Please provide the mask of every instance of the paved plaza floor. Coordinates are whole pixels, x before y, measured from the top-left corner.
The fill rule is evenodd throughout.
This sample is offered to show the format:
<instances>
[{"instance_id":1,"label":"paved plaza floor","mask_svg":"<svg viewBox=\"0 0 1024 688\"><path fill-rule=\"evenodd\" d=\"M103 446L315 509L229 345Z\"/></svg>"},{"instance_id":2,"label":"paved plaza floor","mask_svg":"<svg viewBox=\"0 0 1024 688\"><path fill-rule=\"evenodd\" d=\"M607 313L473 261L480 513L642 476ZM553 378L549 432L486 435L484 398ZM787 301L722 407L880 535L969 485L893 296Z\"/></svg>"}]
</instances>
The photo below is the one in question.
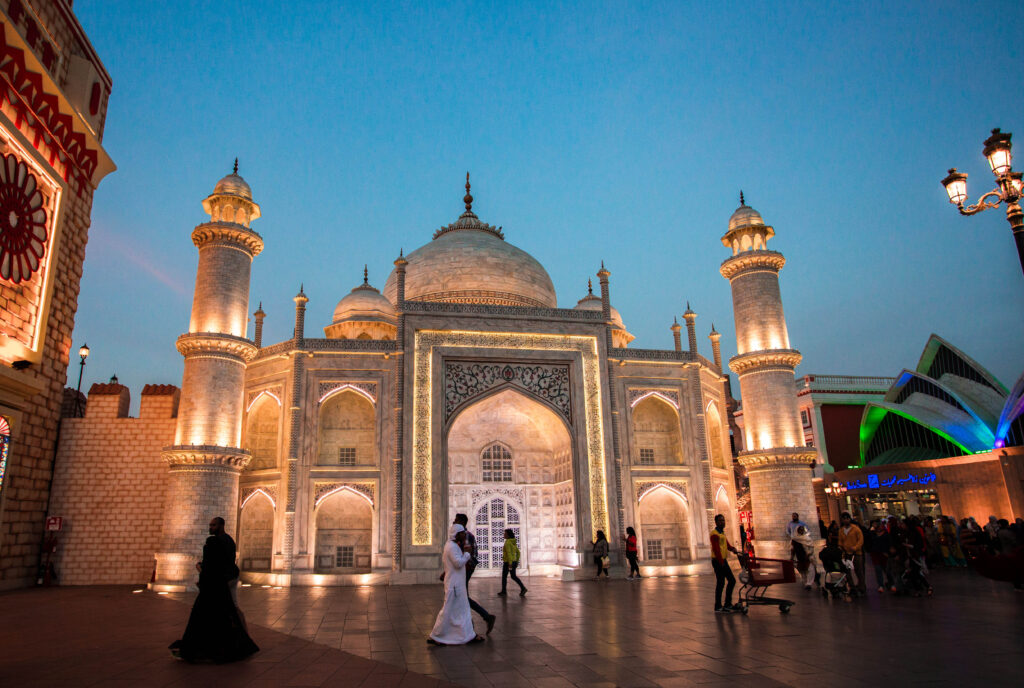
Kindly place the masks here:
<instances>
[{"instance_id":1,"label":"paved plaza floor","mask_svg":"<svg viewBox=\"0 0 1024 688\"><path fill-rule=\"evenodd\" d=\"M441 586L273 589L256 586L240 589L240 602L261 652L247 661L228 666L190 665L171 659L165 646L182 633L192 597L138 592L122 587L32 589L0 593L0 686L279 686L430 686L455 684L467 686L749 686L1008 685L1024 663L1024 595L963 570L935 573L935 598L899 598L870 592L869 598L851 603L828 601L797 586L779 586L779 593L798 602L786 616L773 607L754 607L748 615L715 615L711 608L714 580L711 576L567 583L547 578L524 578L530 594L497 598L498 579L473 578L470 593L499 618L487 643L458 647L432 647L425 642L442 599Z\"/></svg>"}]
</instances>

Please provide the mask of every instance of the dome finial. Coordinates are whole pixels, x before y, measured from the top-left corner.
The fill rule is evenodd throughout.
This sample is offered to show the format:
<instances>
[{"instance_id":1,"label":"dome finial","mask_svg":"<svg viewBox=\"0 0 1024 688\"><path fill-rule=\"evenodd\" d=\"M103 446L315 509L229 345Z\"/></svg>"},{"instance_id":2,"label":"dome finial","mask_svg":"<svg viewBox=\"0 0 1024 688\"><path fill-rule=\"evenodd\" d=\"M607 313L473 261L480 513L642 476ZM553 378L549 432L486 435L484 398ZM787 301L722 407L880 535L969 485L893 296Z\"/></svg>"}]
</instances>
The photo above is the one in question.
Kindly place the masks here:
<instances>
[{"instance_id":1,"label":"dome finial","mask_svg":"<svg viewBox=\"0 0 1024 688\"><path fill-rule=\"evenodd\" d=\"M368 285L368 268L367 264L364 264L364 285Z\"/></svg>"},{"instance_id":2,"label":"dome finial","mask_svg":"<svg viewBox=\"0 0 1024 688\"><path fill-rule=\"evenodd\" d=\"M740 190L740 200L741 206L745 206L745 202L744 195L742 190Z\"/></svg>"},{"instance_id":3,"label":"dome finial","mask_svg":"<svg viewBox=\"0 0 1024 688\"><path fill-rule=\"evenodd\" d=\"M466 177L466 185L465 183L466 194L464 198L465 208L467 212L471 212L473 198L470 192L471 187L470 182L470 174L467 170Z\"/></svg>"},{"instance_id":4,"label":"dome finial","mask_svg":"<svg viewBox=\"0 0 1024 688\"><path fill-rule=\"evenodd\" d=\"M234 160L233 170L233 174L237 175L238 171L238 159L237 156Z\"/></svg>"},{"instance_id":5,"label":"dome finial","mask_svg":"<svg viewBox=\"0 0 1024 688\"><path fill-rule=\"evenodd\" d=\"M592 281L589 277L588 280L588 295L592 295L593 294L592 287Z\"/></svg>"}]
</instances>

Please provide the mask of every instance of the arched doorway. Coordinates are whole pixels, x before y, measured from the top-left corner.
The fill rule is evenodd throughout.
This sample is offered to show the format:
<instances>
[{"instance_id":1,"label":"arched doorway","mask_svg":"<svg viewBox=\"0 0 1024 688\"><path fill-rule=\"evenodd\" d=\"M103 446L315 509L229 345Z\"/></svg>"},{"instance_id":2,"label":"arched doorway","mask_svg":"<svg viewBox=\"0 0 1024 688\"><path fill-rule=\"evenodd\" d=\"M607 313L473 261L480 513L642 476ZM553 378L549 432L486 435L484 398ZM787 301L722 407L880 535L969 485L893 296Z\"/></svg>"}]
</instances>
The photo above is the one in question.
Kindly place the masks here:
<instances>
[{"instance_id":1,"label":"arched doorway","mask_svg":"<svg viewBox=\"0 0 1024 688\"><path fill-rule=\"evenodd\" d=\"M239 540L238 544L240 567L242 571L271 571L274 513L274 505L269 496L261 490L256 490L242 505L238 534Z\"/></svg>"},{"instance_id":2,"label":"arched doorway","mask_svg":"<svg viewBox=\"0 0 1024 688\"><path fill-rule=\"evenodd\" d=\"M632 410L633 438L635 445L634 462L641 465L677 465L683 462L680 424L678 410L659 395L653 394L640 401Z\"/></svg>"},{"instance_id":3,"label":"arched doorway","mask_svg":"<svg viewBox=\"0 0 1024 688\"><path fill-rule=\"evenodd\" d=\"M505 529L512 529L518 542L522 543L522 529L523 525L520 507L505 497L495 496L483 501L476 509L475 513L471 518L471 524L475 529L474 534L477 538L478 554L478 567L482 569L502 569L504 534Z\"/></svg>"},{"instance_id":4,"label":"arched doorway","mask_svg":"<svg viewBox=\"0 0 1024 688\"><path fill-rule=\"evenodd\" d=\"M467 513L481 550L484 546L483 528L488 549L487 564L479 563L481 572L500 570L504 527L518 529L521 567L534 573L557 572L562 566L577 566L577 543L572 441L567 424L546 405L515 389L508 388L479 400L459 412L449 428L446 445L448 468L449 523L456 513Z\"/></svg>"},{"instance_id":5,"label":"arched doorway","mask_svg":"<svg viewBox=\"0 0 1024 688\"><path fill-rule=\"evenodd\" d=\"M692 560L690 545L690 533L687 502L679 492L666 486L659 486L641 496L639 506L641 530L642 557L646 565L672 565L689 564Z\"/></svg>"},{"instance_id":6,"label":"arched doorway","mask_svg":"<svg viewBox=\"0 0 1024 688\"><path fill-rule=\"evenodd\" d=\"M372 532L372 506L367 497L349 488L342 487L322 498L315 507L316 545L315 572L320 573L338 574L369 573L371 566Z\"/></svg>"}]
</instances>

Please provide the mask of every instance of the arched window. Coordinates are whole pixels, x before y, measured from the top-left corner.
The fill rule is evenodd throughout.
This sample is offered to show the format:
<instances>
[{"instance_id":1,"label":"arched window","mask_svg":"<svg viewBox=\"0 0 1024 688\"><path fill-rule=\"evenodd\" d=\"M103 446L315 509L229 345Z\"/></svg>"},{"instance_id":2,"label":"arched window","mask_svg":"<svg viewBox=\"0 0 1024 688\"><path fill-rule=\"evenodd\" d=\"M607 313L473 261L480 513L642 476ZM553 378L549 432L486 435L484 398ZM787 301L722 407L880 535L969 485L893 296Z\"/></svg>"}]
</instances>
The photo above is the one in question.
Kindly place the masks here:
<instances>
[{"instance_id":1,"label":"arched window","mask_svg":"<svg viewBox=\"0 0 1024 688\"><path fill-rule=\"evenodd\" d=\"M500 444L496 443L485 448L482 454L482 482L512 482L512 455L508 448Z\"/></svg>"},{"instance_id":2,"label":"arched window","mask_svg":"<svg viewBox=\"0 0 1024 688\"><path fill-rule=\"evenodd\" d=\"M10 442L10 428L6 417L0 416L0 490L3 489Z\"/></svg>"}]
</instances>

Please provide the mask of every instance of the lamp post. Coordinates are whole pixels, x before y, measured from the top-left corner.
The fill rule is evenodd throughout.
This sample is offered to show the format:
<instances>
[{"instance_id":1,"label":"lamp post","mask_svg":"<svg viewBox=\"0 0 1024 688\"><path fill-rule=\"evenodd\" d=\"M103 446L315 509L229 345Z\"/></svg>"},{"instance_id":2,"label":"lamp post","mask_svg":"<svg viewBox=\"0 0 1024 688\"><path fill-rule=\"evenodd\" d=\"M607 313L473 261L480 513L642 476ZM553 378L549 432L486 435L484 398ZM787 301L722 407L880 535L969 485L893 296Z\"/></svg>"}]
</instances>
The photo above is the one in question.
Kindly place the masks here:
<instances>
[{"instance_id":1,"label":"lamp post","mask_svg":"<svg viewBox=\"0 0 1024 688\"><path fill-rule=\"evenodd\" d=\"M955 167L950 169L947 177L942 180L942 184L946 189L950 202L956 206L962 215L973 215L987 209L998 207L1001 202L1006 204L1006 215L1012 229L1021 266L1024 272L1024 215L1020 203L1024 190L1021 172L1012 171L1011 134L1002 132L996 127L989 138L985 140L983 152L997 181L997 188L982 195L974 205L963 205L967 199L967 174L958 172Z\"/></svg>"},{"instance_id":2,"label":"lamp post","mask_svg":"<svg viewBox=\"0 0 1024 688\"><path fill-rule=\"evenodd\" d=\"M830 485L826 485L824 489L827 496L834 498L837 509L837 512L842 510L842 505L840 501L841 497L847 492L847 488L845 484L838 481L832 481ZM830 518L834 519L838 517L838 513L831 513L833 507L829 506Z\"/></svg>"},{"instance_id":3,"label":"lamp post","mask_svg":"<svg viewBox=\"0 0 1024 688\"><path fill-rule=\"evenodd\" d=\"M75 417L82 417L83 413L81 408L80 397L80 390L87 357L89 356L90 350L86 343L79 349L80 361L80 372L76 389L75 404Z\"/></svg>"}]
</instances>

